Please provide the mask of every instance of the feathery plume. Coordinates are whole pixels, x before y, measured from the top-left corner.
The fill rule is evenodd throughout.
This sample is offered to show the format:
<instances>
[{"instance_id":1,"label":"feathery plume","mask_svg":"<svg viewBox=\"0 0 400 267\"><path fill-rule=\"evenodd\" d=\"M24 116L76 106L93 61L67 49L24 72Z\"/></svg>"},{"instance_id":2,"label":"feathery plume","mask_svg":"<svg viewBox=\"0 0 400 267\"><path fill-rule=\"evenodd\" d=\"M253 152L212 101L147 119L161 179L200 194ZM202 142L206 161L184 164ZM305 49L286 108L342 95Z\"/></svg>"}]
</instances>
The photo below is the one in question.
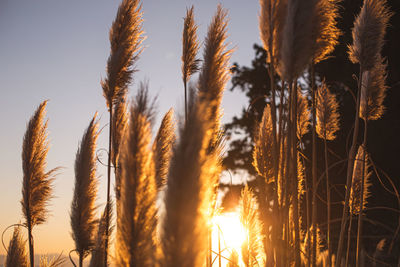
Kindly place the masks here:
<instances>
[{"instance_id":1,"label":"feathery plume","mask_svg":"<svg viewBox=\"0 0 400 267\"><path fill-rule=\"evenodd\" d=\"M157 192L154 175L154 169L151 150L149 146L151 137L150 123L146 115L148 111L142 109L143 105L136 98L131 110L130 120L122 148L121 155L121 192L118 217L117 218L117 231L116 258L118 266L153 266L155 258L155 240L156 218L156 209L155 205Z\"/></svg>"},{"instance_id":2,"label":"feathery plume","mask_svg":"<svg viewBox=\"0 0 400 267\"><path fill-rule=\"evenodd\" d=\"M282 34L282 29L284 25L287 8L287 0L260 0L260 6L259 25L260 37L263 43L263 46L266 51L270 51L271 53L268 53L268 62L271 62L270 54L272 54L274 58L274 65L277 65L277 61L280 57L281 40Z\"/></svg>"},{"instance_id":3,"label":"feathery plume","mask_svg":"<svg viewBox=\"0 0 400 267\"><path fill-rule=\"evenodd\" d=\"M189 80L192 74L193 74L199 70L199 66L200 60L196 58L199 48L199 43L197 39L197 34L196 32L198 27L195 23L194 18L194 8L193 6L186 11L186 16L184 19L184 25L182 43L183 50L182 51L182 72L183 82L186 84Z\"/></svg>"},{"instance_id":4,"label":"feathery plume","mask_svg":"<svg viewBox=\"0 0 400 267\"><path fill-rule=\"evenodd\" d=\"M95 243L93 248L91 251L91 258L90 262L89 267L104 267L105 248L105 244L106 236L108 233L108 239L111 236L113 228L111 225L111 223L113 216L112 210L110 207L110 212L109 221L110 222L106 223L107 218L106 214L107 210L107 203L101 216L100 220L98 220L96 229L97 231L97 235L95 239ZM107 225L109 227L109 231L107 232L106 229ZM109 205L112 206L112 202L110 202Z\"/></svg>"},{"instance_id":5,"label":"feathery plume","mask_svg":"<svg viewBox=\"0 0 400 267\"><path fill-rule=\"evenodd\" d=\"M259 219L257 203L256 199L252 191L246 185L242 192L240 202L240 216L241 222L246 230L246 234L247 240L243 243L242 248L242 253L243 261L246 267L258 266L262 266L265 261L265 257L264 253L262 231L262 223Z\"/></svg>"},{"instance_id":6,"label":"feathery plume","mask_svg":"<svg viewBox=\"0 0 400 267\"><path fill-rule=\"evenodd\" d=\"M162 242L163 253L162 266L171 267L179 266L188 267L194 267L203 266L204 260L206 253L207 237L207 233L210 227L209 222L213 202L213 196L215 185L215 174L219 172L218 158L216 157L216 153L207 154L207 149L210 143L211 137L211 131L209 117L206 113L210 111L208 106L215 103L196 102L195 106L189 113L189 119L181 130L180 139L174 149L170 167L165 198L165 205L166 213L163 221Z\"/></svg>"},{"instance_id":7,"label":"feathery plume","mask_svg":"<svg viewBox=\"0 0 400 267\"><path fill-rule=\"evenodd\" d=\"M298 179L297 177L298 185L298 192L299 208L300 206L300 201L305 192L305 182L306 184L305 177L305 169L303 164L302 161L301 155L298 153L297 159L298 167L297 166L298 172ZM299 209L300 211L300 208Z\"/></svg>"},{"instance_id":8,"label":"feathery plume","mask_svg":"<svg viewBox=\"0 0 400 267\"><path fill-rule=\"evenodd\" d=\"M339 15L339 3L343 0L318 0L316 4L314 27L315 35L316 40L314 46L313 63L316 64L326 59L330 53L334 51L335 47L338 43L338 39L341 34L341 32L337 26L337 22Z\"/></svg>"},{"instance_id":9,"label":"feathery plume","mask_svg":"<svg viewBox=\"0 0 400 267\"><path fill-rule=\"evenodd\" d=\"M27 254L25 250L25 247L26 241L24 241L20 233L20 231L19 227L15 227L14 230L12 238L9 243L8 249L7 250L7 254L5 262L5 266L8 267L28 267Z\"/></svg>"},{"instance_id":10,"label":"feathery plume","mask_svg":"<svg viewBox=\"0 0 400 267\"><path fill-rule=\"evenodd\" d=\"M34 252L32 230L34 226L42 224L46 221L48 214L47 206L52 196L53 188L52 184L54 177L54 173L58 168L45 172L46 164L46 159L49 148L49 144L47 138L47 124L44 120L47 101L43 101L39 106L30 120L27 126L23 141L22 156L23 177L22 198L21 202L23 214L25 219L25 224L28 230L28 236L30 256L30 263L32 267L34 263Z\"/></svg>"},{"instance_id":11,"label":"feathery plume","mask_svg":"<svg viewBox=\"0 0 400 267\"><path fill-rule=\"evenodd\" d=\"M365 120L377 120L382 117L385 110L385 106L383 104L386 95L386 91L388 87L384 84L387 76L386 70L387 64L384 59L380 58L376 63L372 69L368 71L364 71L362 75L361 91L360 106L360 117Z\"/></svg>"},{"instance_id":12,"label":"feathery plume","mask_svg":"<svg viewBox=\"0 0 400 267\"><path fill-rule=\"evenodd\" d=\"M352 185L351 187L349 205L351 214L356 215L360 214L365 208L367 203L367 199L370 194L369 188L371 185L370 181L369 181L371 173L368 171L369 167L368 158L368 153L362 144L358 150L355 160L353 171ZM363 207L360 207L361 199L361 184L364 177L363 200ZM365 162L362 161L365 157ZM364 169L364 174L362 173Z\"/></svg>"},{"instance_id":13,"label":"feathery plume","mask_svg":"<svg viewBox=\"0 0 400 267\"><path fill-rule=\"evenodd\" d=\"M324 81L321 86L317 90L317 105L316 110L317 120L316 131L319 137L323 139L329 140L333 140L337 137L335 135L339 128L339 115L338 110L339 106L335 94L331 93L328 87Z\"/></svg>"},{"instance_id":14,"label":"feathery plume","mask_svg":"<svg viewBox=\"0 0 400 267\"><path fill-rule=\"evenodd\" d=\"M300 140L302 136L303 136L309 131L310 119L310 111L308 105L308 101L306 97L301 93L301 89L299 86L297 91L298 95L297 100L297 111L298 115L296 116L297 118L297 135Z\"/></svg>"},{"instance_id":15,"label":"feathery plume","mask_svg":"<svg viewBox=\"0 0 400 267\"><path fill-rule=\"evenodd\" d=\"M142 25L143 21L140 0L123 0L119 7L116 18L114 21L110 30L109 36L111 47L110 55L107 62L107 78L102 80L101 84L103 89L103 94L106 99L107 105L110 109L121 95L125 95L129 84L131 83L132 77L132 73L136 71L134 65L142 49L141 45L144 39Z\"/></svg>"},{"instance_id":16,"label":"feathery plume","mask_svg":"<svg viewBox=\"0 0 400 267\"><path fill-rule=\"evenodd\" d=\"M328 54L332 52L336 44L340 33L336 26L336 22L338 15L337 4L339 0L311 0L307 1L301 0L288 0L286 20L283 28L281 44L281 59L278 66L278 72L283 80L292 81L297 77L299 77L306 67L311 63L317 63L326 58Z\"/></svg>"},{"instance_id":17,"label":"feathery plume","mask_svg":"<svg viewBox=\"0 0 400 267\"><path fill-rule=\"evenodd\" d=\"M384 42L384 38L389 20L392 15L388 8L386 0L364 0L364 2L360 12L356 18L354 23L354 27L352 32L353 40L353 44L349 46L349 58L354 63L359 63L363 71L371 70L375 65L380 63L380 55Z\"/></svg>"},{"instance_id":18,"label":"feathery plume","mask_svg":"<svg viewBox=\"0 0 400 267\"><path fill-rule=\"evenodd\" d=\"M159 189L166 184L166 183L172 150L172 147L175 140L174 126L173 117L173 109L170 109L165 115L162 121L156 137L153 144L153 154L155 166L155 175L157 187Z\"/></svg>"},{"instance_id":19,"label":"feathery plume","mask_svg":"<svg viewBox=\"0 0 400 267\"><path fill-rule=\"evenodd\" d=\"M210 104L209 111L207 119L214 122L209 126L215 129L219 129L220 105L224 89L229 78L229 61L232 51L233 50L227 50L227 46L225 43L227 36L227 11L219 5L218 6L216 13L211 23L208 28L208 32L205 41L205 46L203 64L199 78L199 100L204 101Z\"/></svg>"},{"instance_id":20,"label":"feathery plume","mask_svg":"<svg viewBox=\"0 0 400 267\"><path fill-rule=\"evenodd\" d=\"M153 125L156 112L156 101L157 99L155 98L151 101L149 94L149 85L148 81L141 81L138 90L134 98L134 105L131 107L133 108L135 113L143 114L149 122L150 123L150 127Z\"/></svg>"},{"instance_id":21,"label":"feathery plume","mask_svg":"<svg viewBox=\"0 0 400 267\"><path fill-rule=\"evenodd\" d=\"M253 165L258 173L265 179L268 184L273 178L273 166L272 143L272 128L271 109L268 104L264 109L263 116L255 135L255 142L253 154Z\"/></svg>"},{"instance_id":22,"label":"feathery plume","mask_svg":"<svg viewBox=\"0 0 400 267\"><path fill-rule=\"evenodd\" d=\"M75 248L79 256L80 267L85 257L88 256L93 246L93 241L94 231L96 223L95 214L96 211L95 202L97 191L96 162L96 144L98 136L98 123L95 121L97 113L91 121L82 138L82 140L77 152L75 162L75 183L74 194L71 206L71 214L70 214L72 233L72 237L75 243Z\"/></svg>"},{"instance_id":23,"label":"feathery plume","mask_svg":"<svg viewBox=\"0 0 400 267\"><path fill-rule=\"evenodd\" d=\"M309 261L309 259L305 256L310 254L309 250L313 247L309 248L308 244L312 244L314 243L313 238L313 227L315 226L310 226L309 231L305 230L305 233L303 233L304 239L302 243L301 244L301 249L302 253L301 253L303 265L307 266ZM317 224L316 231L316 258L319 259L321 258L321 252L323 249L323 238L322 233L320 229ZM311 238L311 242L307 242L309 238ZM320 266L322 265L317 265Z\"/></svg>"}]
</instances>

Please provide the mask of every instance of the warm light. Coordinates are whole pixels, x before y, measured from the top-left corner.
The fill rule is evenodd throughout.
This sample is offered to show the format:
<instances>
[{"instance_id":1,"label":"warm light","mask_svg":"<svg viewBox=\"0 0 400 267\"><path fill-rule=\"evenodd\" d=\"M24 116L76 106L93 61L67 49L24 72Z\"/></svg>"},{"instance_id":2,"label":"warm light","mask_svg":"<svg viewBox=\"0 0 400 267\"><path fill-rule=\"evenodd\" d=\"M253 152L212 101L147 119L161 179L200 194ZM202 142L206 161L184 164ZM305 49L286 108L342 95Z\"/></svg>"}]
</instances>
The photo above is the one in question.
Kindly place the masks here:
<instances>
[{"instance_id":1,"label":"warm light","mask_svg":"<svg viewBox=\"0 0 400 267\"><path fill-rule=\"evenodd\" d=\"M213 220L212 245L214 253L213 254L213 258L216 258L219 248L221 251L221 255L226 258L229 258L233 249L238 253L240 262L241 258L241 247L246 237L246 232L240 220L239 214L236 212L230 212L228 213L223 213L214 217ZM222 258L222 266L225 266L228 261ZM213 265L214 266L218 266L218 258Z\"/></svg>"}]
</instances>

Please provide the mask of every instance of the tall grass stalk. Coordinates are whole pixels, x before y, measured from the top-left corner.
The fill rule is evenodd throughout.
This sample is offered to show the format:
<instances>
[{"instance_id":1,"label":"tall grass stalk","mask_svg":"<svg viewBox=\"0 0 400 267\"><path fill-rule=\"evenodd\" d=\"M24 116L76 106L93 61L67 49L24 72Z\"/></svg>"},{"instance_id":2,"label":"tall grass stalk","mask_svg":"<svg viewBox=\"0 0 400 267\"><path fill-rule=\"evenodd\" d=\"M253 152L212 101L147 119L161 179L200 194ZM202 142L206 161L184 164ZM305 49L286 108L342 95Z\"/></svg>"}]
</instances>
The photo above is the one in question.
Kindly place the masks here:
<instances>
[{"instance_id":1,"label":"tall grass stalk","mask_svg":"<svg viewBox=\"0 0 400 267\"><path fill-rule=\"evenodd\" d=\"M108 152L107 175L107 204L110 200L111 166L112 156L113 117L114 106L123 99L126 94L128 87L132 80L132 75L135 70L134 65L142 49L141 44L144 38L142 27L143 17L142 19L141 5L139 0L123 0L118 9L117 15L111 27L109 37L111 45L111 51L107 63L107 77L101 83L109 112L109 141ZM108 237L105 243L105 255L104 262L107 267L108 259ZM109 217L111 206L107 205L108 209L106 214ZM106 227L107 232L110 227ZM106 222L110 221L107 218Z\"/></svg>"},{"instance_id":2,"label":"tall grass stalk","mask_svg":"<svg viewBox=\"0 0 400 267\"><path fill-rule=\"evenodd\" d=\"M42 224L46 222L48 214L47 206L52 197L54 173L57 168L46 172L46 159L49 148L49 144L47 138L47 121L44 120L47 101L43 101L39 106L29 121L23 140L22 155L23 178L21 206L25 220L24 224L27 228L28 232L28 239L30 258L30 266L34 267L34 243L32 232L34 226Z\"/></svg>"},{"instance_id":3,"label":"tall grass stalk","mask_svg":"<svg viewBox=\"0 0 400 267\"><path fill-rule=\"evenodd\" d=\"M353 43L349 48L349 58L354 63L359 63L360 69L358 84L357 101L352 145L349 153L347 175L346 189L347 187L341 223L341 227L338 245L336 267L338 267L341 260L343 245L345 226L348 215L348 208L350 194L351 178L354 163L359 126L359 122L361 90L362 79L365 71L370 71L373 67L382 62L380 54L384 43L384 37L387 25L391 15L386 3L386 0L365 0L359 14L355 19L353 31Z\"/></svg>"}]
</instances>

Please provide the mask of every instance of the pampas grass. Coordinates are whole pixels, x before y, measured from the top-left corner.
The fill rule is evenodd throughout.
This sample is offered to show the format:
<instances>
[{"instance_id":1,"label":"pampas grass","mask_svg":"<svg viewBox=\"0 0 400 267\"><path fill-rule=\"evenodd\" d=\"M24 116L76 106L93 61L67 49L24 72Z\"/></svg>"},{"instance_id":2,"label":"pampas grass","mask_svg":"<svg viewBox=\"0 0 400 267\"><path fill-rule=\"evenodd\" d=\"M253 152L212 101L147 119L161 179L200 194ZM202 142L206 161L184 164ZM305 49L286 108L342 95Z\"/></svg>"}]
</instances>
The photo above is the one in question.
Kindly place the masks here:
<instances>
[{"instance_id":1,"label":"pampas grass","mask_svg":"<svg viewBox=\"0 0 400 267\"><path fill-rule=\"evenodd\" d=\"M241 222L246 230L246 240L242 246L242 253L243 261L246 267L263 266L265 259L263 244L262 227L262 222L259 220L258 207L255 197L252 191L246 186L245 187L242 192L239 207L240 205L240 218Z\"/></svg>"},{"instance_id":2,"label":"pampas grass","mask_svg":"<svg viewBox=\"0 0 400 267\"><path fill-rule=\"evenodd\" d=\"M14 230L13 235L9 243L7 250L7 254L5 262L5 267L27 267L28 265L28 261L27 254L25 249L26 241L24 241L21 235L19 227L15 227Z\"/></svg>"},{"instance_id":3,"label":"pampas grass","mask_svg":"<svg viewBox=\"0 0 400 267\"><path fill-rule=\"evenodd\" d=\"M114 163L117 163L117 154L113 153L112 149L120 149L116 145L119 140L113 144L113 134L117 139L121 129L113 130L114 122L118 128L117 122L123 120L123 110L118 110L120 104L125 100L129 84L132 82L132 75L136 70L134 64L137 60L142 50L142 43L144 39L142 25L143 21L140 0L123 0L118 9L118 12L110 30L109 36L111 47L110 55L107 62L107 77L101 81L103 92L109 112L109 142L108 151L107 174L107 203L110 203L111 165L112 155L114 155ZM108 233L106 235L104 264L107 265L108 253ZM118 106L116 112L118 117L114 120L114 105ZM110 210L107 210L106 214L109 218ZM116 187L118 194L118 180ZM109 227L108 225L105 232L108 232ZM107 218L106 223L110 220Z\"/></svg>"},{"instance_id":4,"label":"pampas grass","mask_svg":"<svg viewBox=\"0 0 400 267\"><path fill-rule=\"evenodd\" d=\"M209 217L212 204L212 194L215 186L212 181L219 169L217 158L213 157L214 153L207 155L207 151L211 138L210 122L204 118L209 118L209 114L204 113L210 111L208 103L214 105L216 103L196 102L195 106L189 113L189 119L181 131L179 140L174 148L168 178L165 199L165 205L166 213L163 221L162 238L162 245L163 253L161 266L172 267L176 266L193 267L198 267L203 266L207 248L207 236L210 218Z\"/></svg>"},{"instance_id":5,"label":"pampas grass","mask_svg":"<svg viewBox=\"0 0 400 267\"><path fill-rule=\"evenodd\" d=\"M360 107L360 116L364 121L369 120L376 120L380 119L383 115L385 110L385 106L383 104L386 94L387 87L385 83L387 76L386 72L387 64L384 59L379 58L376 63L372 69L363 73L362 80L361 90Z\"/></svg>"},{"instance_id":6,"label":"pampas grass","mask_svg":"<svg viewBox=\"0 0 400 267\"><path fill-rule=\"evenodd\" d=\"M317 91L317 103L316 112L317 118L316 131L318 135L321 139L328 140L334 140L336 136L335 137L336 132L340 129L339 126L339 117L338 108L339 106L337 101L335 95L331 93L327 85L326 85L324 81Z\"/></svg>"},{"instance_id":7,"label":"pampas grass","mask_svg":"<svg viewBox=\"0 0 400 267\"><path fill-rule=\"evenodd\" d=\"M182 38L182 58L181 56L182 64L182 77L184 85L185 103L185 120L186 122L188 117L187 104L187 84L193 74L199 70L199 66L200 60L196 58L200 46L197 37L197 30L198 26L195 24L194 17L194 8L193 6L186 11L186 16L184 19L184 26Z\"/></svg>"},{"instance_id":8,"label":"pampas grass","mask_svg":"<svg viewBox=\"0 0 400 267\"><path fill-rule=\"evenodd\" d=\"M384 38L389 20L392 15L387 6L387 0L364 0L362 8L354 23L354 27L352 32L353 40L353 44L349 48L349 58L354 63L359 63L362 70L365 71L371 70L378 62L379 64L380 55L384 42Z\"/></svg>"},{"instance_id":9,"label":"pampas grass","mask_svg":"<svg viewBox=\"0 0 400 267\"><path fill-rule=\"evenodd\" d=\"M92 267L105 267L104 262L105 253L105 248L106 234L108 234L108 240L112 233L113 227L111 223L113 216L112 209L110 209L110 216L107 216L107 208L108 210L107 203L102 214L96 225L96 235L94 241L94 245L91 251L91 258L89 266ZM112 206L112 201L108 205ZM106 231L107 226L110 228ZM109 222L105 221L109 218Z\"/></svg>"},{"instance_id":10,"label":"pampas grass","mask_svg":"<svg viewBox=\"0 0 400 267\"><path fill-rule=\"evenodd\" d=\"M306 96L302 94L300 86L297 91L298 96L297 99L297 136L300 141L302 137L309 131L310 119L310 111L308 105L308 101Z\"/></svg>"},{"instance_id":11,"label":"pampas grass","mask_svg":"<svg viewBox=\"0 0 400 267\"><path fill-rule=\"evenodd\" d=\"M83 266L83 261L89 254L94 242L94 232L96 223L95 214L96 210L95 203L97 191L96 158L96 144L98 136L98 126L95 115L91 121L82 138L81 143L76 155L75 166L75 183L74 194L71 206L71 212L70 216L71 220L72 237L75 242L75 249L79 256L79 266Z\"/></svg>"},{"instance_id":12,"label":"pampas grass","mask_svg":"<svg viewBox=\"0 0 400 267\"><path fill-rule=\"evenodd\" d=\"M130 119L121 152L121 192L119 208L120 212L117 217L116 259L118 266L155 266L155 232L157 220L155 202L157 193L154 174L154 168L152 154L150 146L151 134L150 123L146 115L146 111L142 110L143 104L137 101L141 99L136 98L130 110Z\"/></svg>"},{"instance_id":13,"label":"pampas grass","mask_svg":"<svg viewBox=\"0 0 400 267\"><path fill-rule=\"evenodd\" d=\"M162 121L159 129L153 144L153 154L155 166L155 173L157 188L159 189L165 185L166 183L170 161L172 151L172 147L175 141L174 125L173 118L173 111L171 108L165 115Z\"/></svg>"},{"instance_id":14,"label":"pampas grass","mask_svg":"<svg viewBox=\"0 0 400 267\"><path fill-rule=\"evenodd\" d=\"M34 226L42 224L47 221L48 211L47 206L52 196L53 188L52 181L53 183L54 172L58 169L53 169L46 172L46 159L49 148L49 144L47 138L47 124L44 120L47 101L43 101L39 106L30 120L27 126L23 141L22 156L23 175L22 198L21 202L23 214L25 219L24 225L28 228L28 237L30 257L30 266L34 267L34 251L32 231Z\"/></svg>"},{"instance_id":15,"label":"pampas grass","mask_svg":"<svg viewBox=\"0 0 400 267\"><path fill-rule=\"evenodd\" d=\"M60 267L64 265L62 264L66 261L64 257L63 258L61 254L59 256L50 258L46 256L43 256L40 258L40 262L39 266L42 267Z\"/></svg>"}]
</instances>

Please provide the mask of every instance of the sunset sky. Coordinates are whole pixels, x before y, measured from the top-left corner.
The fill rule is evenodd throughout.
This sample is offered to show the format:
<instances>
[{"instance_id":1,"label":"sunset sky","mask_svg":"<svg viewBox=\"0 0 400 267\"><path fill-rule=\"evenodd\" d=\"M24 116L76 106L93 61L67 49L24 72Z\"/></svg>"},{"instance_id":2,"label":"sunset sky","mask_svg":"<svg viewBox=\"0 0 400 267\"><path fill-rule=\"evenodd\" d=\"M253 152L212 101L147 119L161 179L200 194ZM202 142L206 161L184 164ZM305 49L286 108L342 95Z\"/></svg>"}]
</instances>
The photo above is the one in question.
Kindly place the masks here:
<instances>
[{"instance_id":1,"label":"sunset sky","mask_svg":"<svg viewBox=\"0 0 400 267\"><path fill-rule=\"evenodd\" d=\"M36 253L68 253L73 247L70 231L69 211L73 193L75 153L84 130L97 110L100 117L100 128L107 125L108 115L99 80L105 76L106 61L109 54L108 32L117 11L120 0L0 0L0 34L1 38L0 61L0 121L1 127L0 152L0 232L13 223L22 222L22 214L20 205L22 176L21 157L22 140L28 120L41 101L48 99L47 117L49 121L49 136L51 147L48 156L48 168L63 167L55 181L55 197L51 203L51 216L46 224L36 227L34 231ZM171 107L180 112L183 106L183 91L181 75L181 36L186 8L193 4L195 8L195 19L199 26L199 39L203 40L209 23L219 2L228 10L230 19L228 30L229 48L236 48L231 60L245 66L249 64L254 55L252 45L256 42L260 43L258 35L258 1L228 0L215 1L147 0L143 2L144 28L147 38L144 43L146 47L137 64L138 71L134 76L134 83L130 89L130 95L135 94L138 82L148 79L152 96L158 96L158 112L156 128L161 116ZM246 102L244 96L237 93L226 92L223 102L224 116L223 122L229 120L234 114L238 114ZM105 181L105 167L98 165L98 172L100 178L98 203L102 210L106 192ZM99 139L98 149L107 147L107 131L103 130ZM5 254L1 245L0 254ZM9 241L9 231L5 241ZM107 156L103 153L104 161Z\"/></svg>"}]
</instances>

